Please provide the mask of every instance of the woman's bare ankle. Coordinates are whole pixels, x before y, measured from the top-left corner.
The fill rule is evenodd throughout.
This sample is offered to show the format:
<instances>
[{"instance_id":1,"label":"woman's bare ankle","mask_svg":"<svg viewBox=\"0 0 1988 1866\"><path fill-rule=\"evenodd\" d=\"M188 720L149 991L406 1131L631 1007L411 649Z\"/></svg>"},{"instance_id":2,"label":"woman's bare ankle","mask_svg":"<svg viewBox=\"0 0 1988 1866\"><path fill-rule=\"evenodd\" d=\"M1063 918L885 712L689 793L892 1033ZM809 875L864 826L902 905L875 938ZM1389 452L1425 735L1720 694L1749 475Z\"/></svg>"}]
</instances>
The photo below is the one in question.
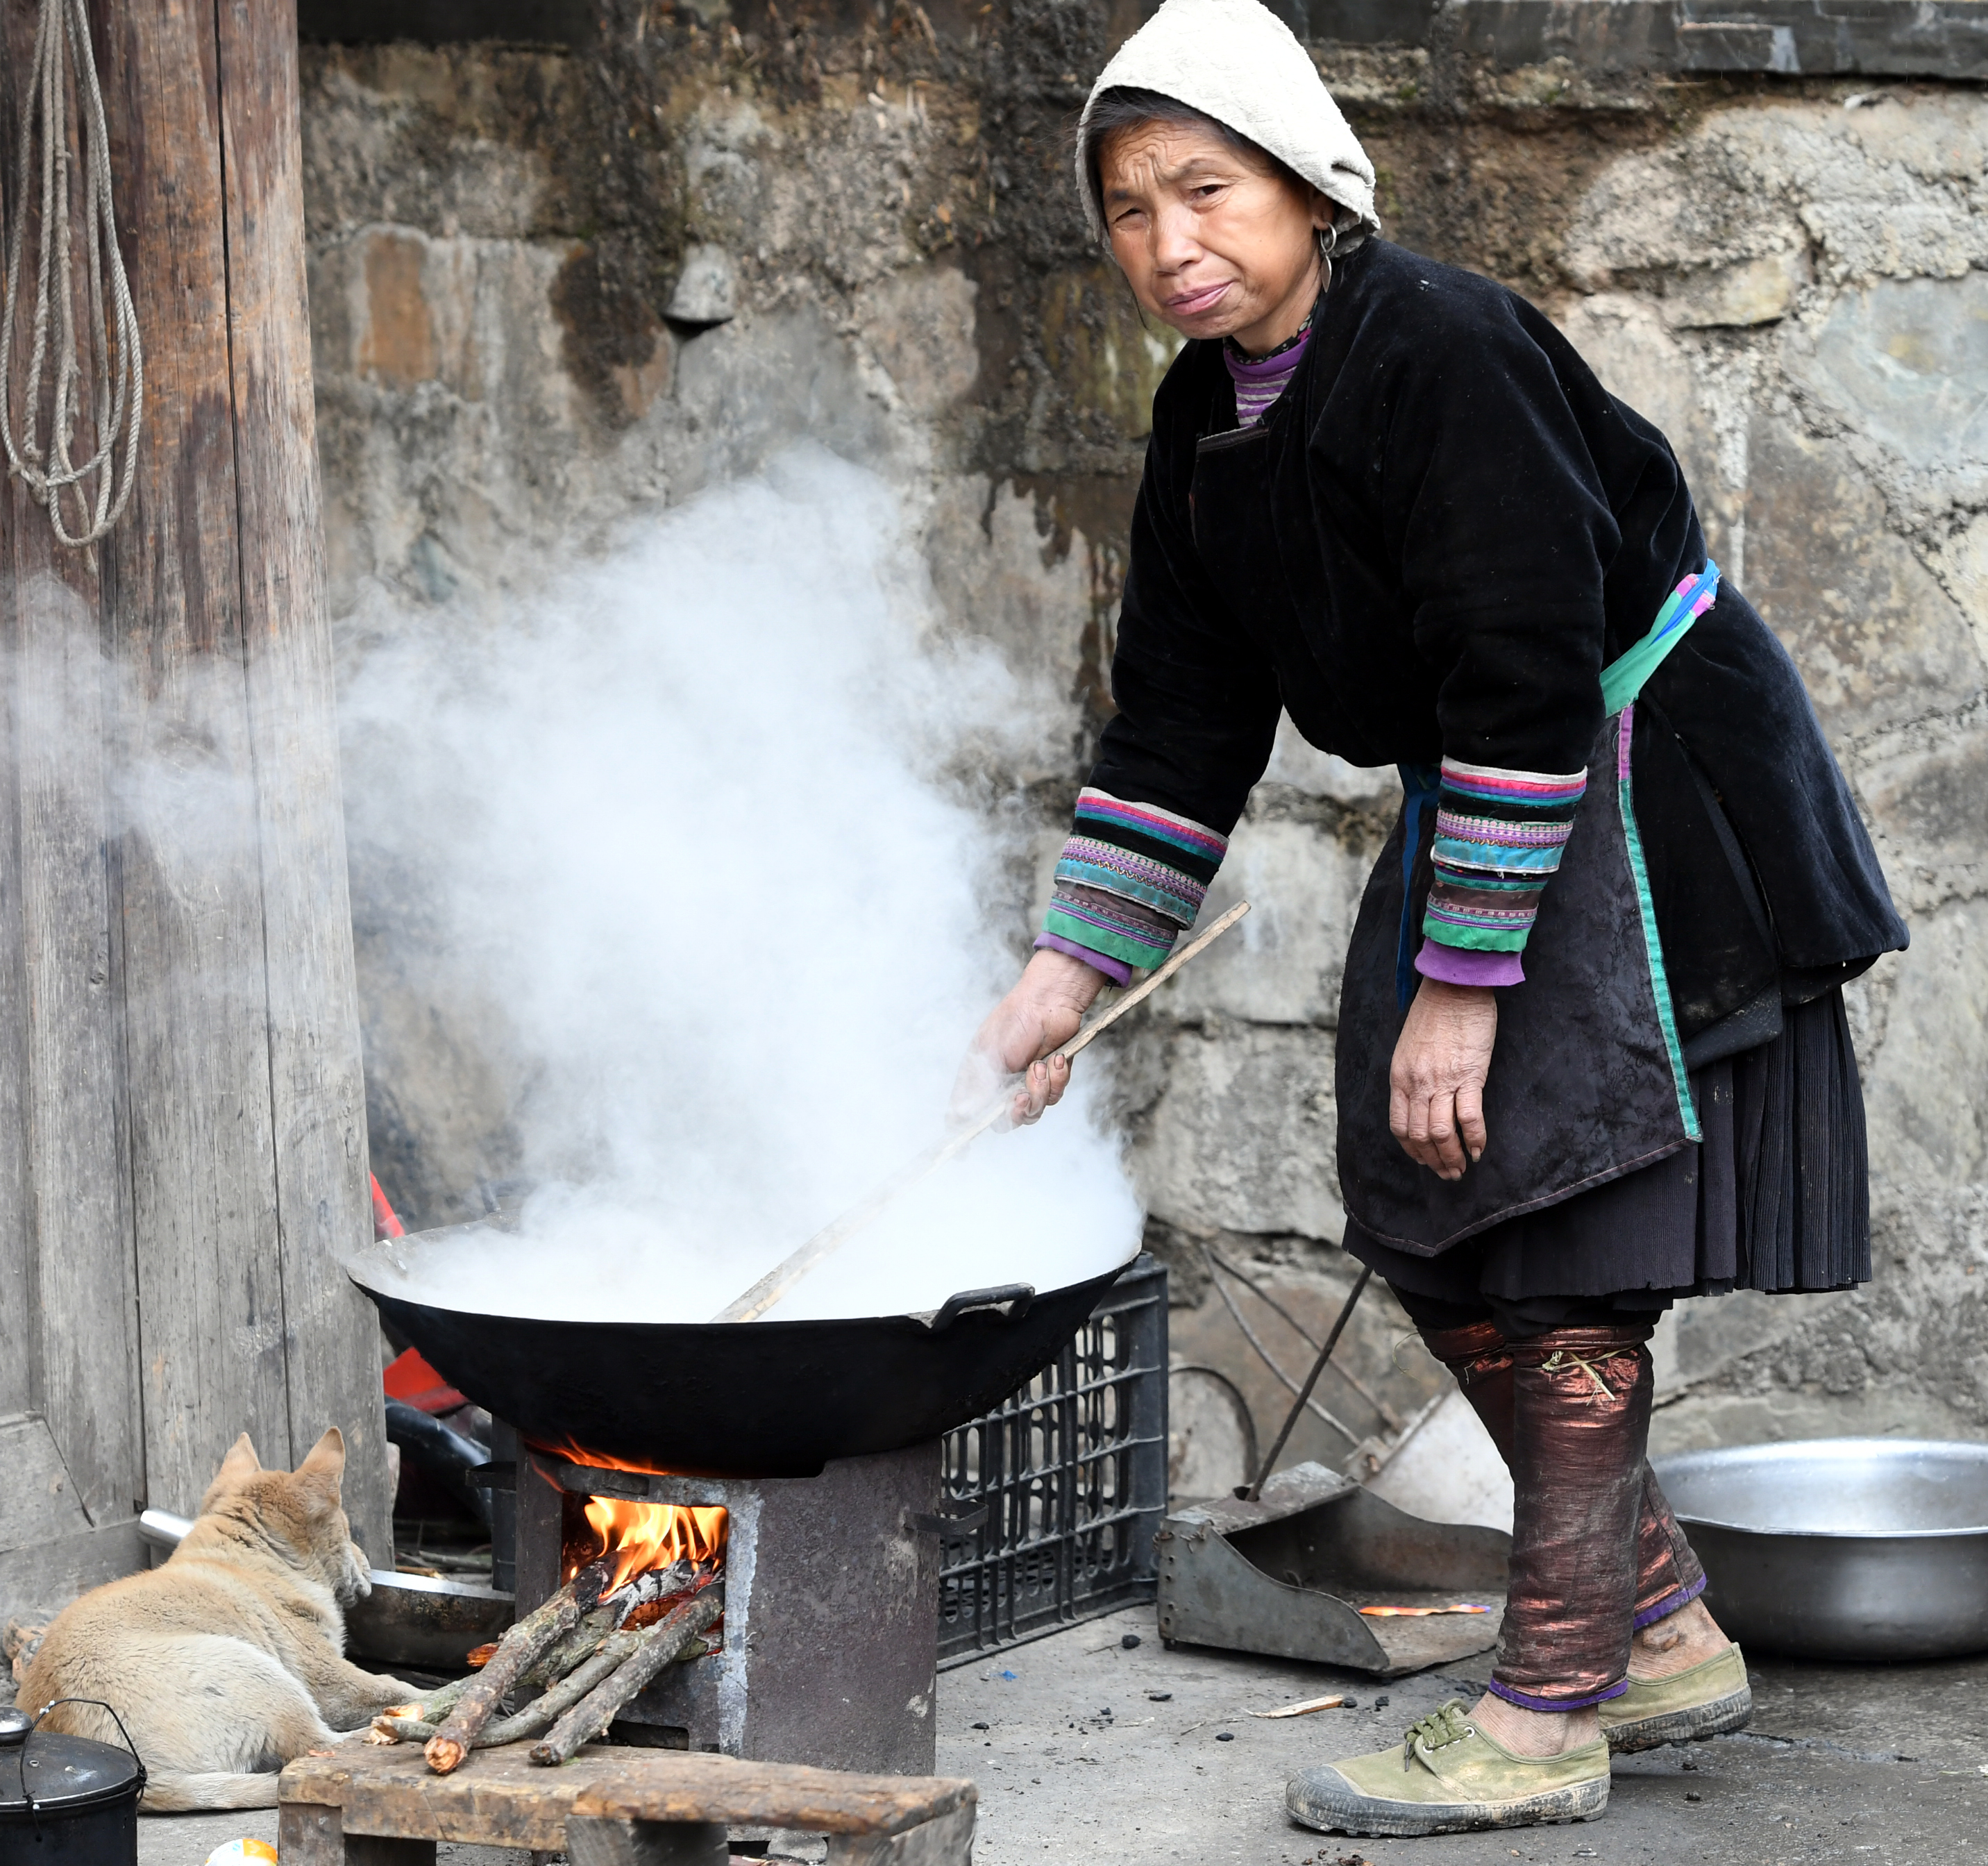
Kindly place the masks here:
<instances>
[{"instance_id":1,"label":"woman's bare ankle","mask_svg":"<svg viewBox=\"0 0 1988 1866\"><path fill-rule=\"evenodd\" d=\"M1548 1759L1599 1741L1601 1732L1598 1712L1592 1706L1568 1712L1550 1712L1528 1710L1487 1692L1471 1710L1469 1716L1489 1737L1514 1756Z\"/></svg>"},{"instance_id":2,"label":"woman's bare ankle","mask_svg":"<svg viewBox=\"0 0 1988 1866\"><path fill-rule=\"evenodd\" d=\"M1633 1641L1628 1672L1632 1678L1645 1681L1674 1675L1716 1657L1731 1644L1700 1601L1695 1599L1678 1611L1638 1631Z\"/></svg>"}]
</instances>

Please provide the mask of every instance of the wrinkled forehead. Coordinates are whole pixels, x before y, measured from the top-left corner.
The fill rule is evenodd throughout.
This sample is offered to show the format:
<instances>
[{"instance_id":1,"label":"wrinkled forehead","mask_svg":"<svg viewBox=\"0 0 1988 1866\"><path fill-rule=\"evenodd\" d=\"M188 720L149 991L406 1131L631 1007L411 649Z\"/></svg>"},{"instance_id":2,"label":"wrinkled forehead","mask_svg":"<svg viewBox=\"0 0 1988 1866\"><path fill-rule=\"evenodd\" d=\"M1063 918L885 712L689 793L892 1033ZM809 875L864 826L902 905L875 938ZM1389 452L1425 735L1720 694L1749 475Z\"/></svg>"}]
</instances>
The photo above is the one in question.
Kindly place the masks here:
<instances>
[{"instance_id":1,"label":"wrinkled forehead","mask_svg":"<svg viewBox=\"0 0 1988 1866\"><path fill-rule=\"evenodd\" d=\"M1117 127L1102 137L1097 146L1097 173L1106 201L1179 184L1209 174L1267 175L1274 172L1274 164L1260 154L1242 148L1212 127L1198 123L1154 118Z\"/></svg>"}]
</instances>

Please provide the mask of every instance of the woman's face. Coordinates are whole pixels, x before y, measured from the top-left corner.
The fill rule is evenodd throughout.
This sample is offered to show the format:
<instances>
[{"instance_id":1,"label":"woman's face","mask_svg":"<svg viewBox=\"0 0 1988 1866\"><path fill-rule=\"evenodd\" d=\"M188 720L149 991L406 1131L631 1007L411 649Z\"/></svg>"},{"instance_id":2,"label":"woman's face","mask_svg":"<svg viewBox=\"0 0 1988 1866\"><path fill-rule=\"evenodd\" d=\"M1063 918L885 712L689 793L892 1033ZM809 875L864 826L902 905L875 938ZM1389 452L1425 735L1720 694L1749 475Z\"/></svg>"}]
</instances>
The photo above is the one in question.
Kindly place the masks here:
<instances>
[{"instance_id":1,"label":"woman's face","mask_svg":"<svg viewBox=\"0 0 1988 1866\"><path fill-rule=\"evenodd\" d=\"M1144 310L1189 338L1235 336L1245 350L1259 354L1295 334L1314 301L1319 279L1316 231L1329 223L1333 206L1323 194L1293 182L1259 153L1240 151L1213 130L1195 125L1153 120L1119 131L1099 151L1104 212L1114 254Z\"/></svg>"}]
</instances>

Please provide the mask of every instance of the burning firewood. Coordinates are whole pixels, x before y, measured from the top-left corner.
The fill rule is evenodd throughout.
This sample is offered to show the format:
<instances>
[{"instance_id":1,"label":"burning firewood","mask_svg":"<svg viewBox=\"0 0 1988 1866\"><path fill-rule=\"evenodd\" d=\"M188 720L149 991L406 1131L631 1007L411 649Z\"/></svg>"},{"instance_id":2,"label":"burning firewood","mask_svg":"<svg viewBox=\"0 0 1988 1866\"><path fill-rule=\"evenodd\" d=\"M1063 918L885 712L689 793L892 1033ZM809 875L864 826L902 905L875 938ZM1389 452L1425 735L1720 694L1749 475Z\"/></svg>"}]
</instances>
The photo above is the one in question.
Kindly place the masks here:
<instances>
[{"instance_id":1,"label":"burning firewood","mask_svg":"<svg viewBox=\"0 0 1988 1866\"><path fill-rule=\"evenodd\" d=\"M607 1599L605 1604L617 1610L620 1624L625 1624L630 1615L638 1607L693 1591L711 1572L705 1566L687 1557L680 1557L664 1567L651 1569L641 1574Z\"/></svg>"},{"instance_id":2,"label":"burning firewood","mask_svg":"<svg viewBox=\"0 0 1988 1866\"><path fill-rule=\"evenodd\" d=\"M610 1570L597 1562L584 1568L555 1594L504 1634L495 1655L464 1689L448 1717L424 1748L428 1766L437 1773L447 1774L461 1765L503 1698L546 1650L595 1608L610 1577Z\"/></svg>"},{"instance_id":3,"label":"burning firewood","mask_svg":"<svg viewBox=\"0 0 1988 1866\"><path fill-rule=\"evenodd\" d=\"M658 1674L722 1614L724 1605L722 1584L714 1584L671 1610L662 1620L640 1634L635 1651L608 1678L559 1718L546 1737L531 1749L531 1760L543 1766L557 1766L569 1760L583 1745L603 1732L617 1714Z\"/></svg>"}]
</instances>

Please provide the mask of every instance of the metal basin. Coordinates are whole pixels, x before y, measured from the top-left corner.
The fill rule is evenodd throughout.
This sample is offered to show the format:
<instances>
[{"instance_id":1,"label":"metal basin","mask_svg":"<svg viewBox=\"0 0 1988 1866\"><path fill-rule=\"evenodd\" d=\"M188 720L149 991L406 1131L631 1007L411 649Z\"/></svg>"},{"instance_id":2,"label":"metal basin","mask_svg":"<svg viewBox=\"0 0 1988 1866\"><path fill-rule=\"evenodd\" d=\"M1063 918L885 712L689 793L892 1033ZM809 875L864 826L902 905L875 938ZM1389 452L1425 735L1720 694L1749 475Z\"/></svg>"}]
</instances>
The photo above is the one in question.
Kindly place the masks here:
<instances>
[{"instance_id":1,"label":"metal basin","mask_svg":"<svg viewBox=\"0 0 1988 1866\"><path fill-rule=\"evenodd\" d=\"M1727 1632L1747 1646L1811 1658L1893 1661L1956 1656L1988 1649L1988 1444L1842 1438L1691 1452L1655 1461L1658 1477L1708 1574L1707 1606Z\"/></svg>"}]
</instances>

